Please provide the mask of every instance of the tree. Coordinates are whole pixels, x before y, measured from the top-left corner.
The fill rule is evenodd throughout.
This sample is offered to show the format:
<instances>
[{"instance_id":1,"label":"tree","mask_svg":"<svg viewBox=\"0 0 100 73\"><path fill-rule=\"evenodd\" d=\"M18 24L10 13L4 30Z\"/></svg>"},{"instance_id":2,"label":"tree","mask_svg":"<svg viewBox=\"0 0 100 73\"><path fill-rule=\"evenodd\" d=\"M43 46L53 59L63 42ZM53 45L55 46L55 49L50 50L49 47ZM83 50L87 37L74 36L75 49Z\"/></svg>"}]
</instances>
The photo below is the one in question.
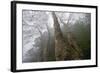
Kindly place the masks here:
<instances>
[{"instance_id":1,"label":"tree","mask_svg":"<svg viewBox=\"0 0 100 73\"><path fill-rule=\"evenodd\" d=\"M82 55L81 50L78 45L76 41L77 40L75 40L73 35L70 31L66 32L67 36L65 38L63 35L60 27L60 23L58 21L57 15L53 12L52 14L54 19L54 23L55 35L55 46L56 56L56 60L67 60L80 59L81 57L81 53ZM66 26L66 24L59 18L62 24L63 22L64 26L65 27L67 28L68 26L67 26L68 24L69 25L69 21L71 17L71 16L70 14L67 24Z\"/></svg>"}]
</instances>

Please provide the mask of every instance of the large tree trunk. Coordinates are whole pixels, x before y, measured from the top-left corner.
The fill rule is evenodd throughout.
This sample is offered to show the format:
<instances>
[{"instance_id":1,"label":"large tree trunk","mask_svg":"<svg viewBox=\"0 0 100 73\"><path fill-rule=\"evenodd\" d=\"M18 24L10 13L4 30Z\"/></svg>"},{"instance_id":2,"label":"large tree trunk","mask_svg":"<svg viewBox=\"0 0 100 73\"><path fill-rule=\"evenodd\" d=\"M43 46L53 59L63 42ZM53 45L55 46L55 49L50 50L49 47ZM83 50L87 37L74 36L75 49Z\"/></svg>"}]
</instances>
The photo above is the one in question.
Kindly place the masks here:
<instances>
[{"instance_id":1,"label":"large tree trunk","mask_svg":"<svg viewBox=\"0 0 100 73\"><path fill-rule=\"evenodd\" d=\"M68 31L67 36L68 37L64 38L60 28L60 25L57 18L56 14L53 12L52 15L53 13L54 22L55 36L55 52L56 60L59 60L57 61L62 60L69 60L80 59L81 54L79 53L81 53L80 49L77 44L71 32L69 32Z\"/></svg>"},{"instance_id":2,"label":"large tree trunk","mask_svg":"<svg viewBox=\"0 0 100 73\"><path fill-rule=\"evenodd\" d=\"M53 14L54 22L55 36L55 52L56 60L64 60L64 58L66 54L65 50L66 46L65 44L66 44L63 37L62 33L60 29L60 24L59 24L56 16L54 12L51 14Z\"/></svg>"}]
</instances>

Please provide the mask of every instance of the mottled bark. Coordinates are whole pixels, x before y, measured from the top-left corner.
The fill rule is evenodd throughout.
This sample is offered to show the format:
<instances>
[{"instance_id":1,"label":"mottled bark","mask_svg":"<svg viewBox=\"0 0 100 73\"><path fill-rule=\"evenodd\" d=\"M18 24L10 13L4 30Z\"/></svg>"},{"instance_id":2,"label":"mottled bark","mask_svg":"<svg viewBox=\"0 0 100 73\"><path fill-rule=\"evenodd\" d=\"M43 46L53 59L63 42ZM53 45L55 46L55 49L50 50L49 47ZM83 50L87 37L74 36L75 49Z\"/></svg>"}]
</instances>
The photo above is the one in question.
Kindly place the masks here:
<instances>
[{"instance_id":1,"label":"mottled bark","mask_svg":"<svg viewBox=\"0 0 100 73\"><path fill-rule=\"evenodd\" d=\"M54 22L55 36L55 52L56 60L64 60L64 58L66 54L65 49L66 47L64 39L62 33L60 29L60 24L59 24L56 16L54 12L51 14L53 14Z\"/></svg>"},{"instance_id":2,"label":"mottled bark","mask_svg":"<svg viewBox=\"0 0 100 73\"><path fill-rule=\"evenodd\" d=\"M67 46L68 50L67 48L68 52L68 54L66 58L67 59L72 60L76 60L81 59L82 53L80 47L79 47L75 38L73 34L71 33L73 32L67 32L67 41L66 39L67 44L68 48Z\"/></svg>"},{"instance_id":3,"label":"mottled bark","mask_svg":"<svg viewBox=\"0 0 100 73\"><path fill-rule=\"evenodd\" d=\"M60 25L57 18L56 14L53 12L52 15L53 13L54 22L55 36L55 52L56 60L69 60L80 59L81 53L79 46L78 46L76 41L75 41L74 37L71 32L67 32L67 34L66 32L67 36L68 37L64 38L60 28Z\"/></svg>"}]
</instances>

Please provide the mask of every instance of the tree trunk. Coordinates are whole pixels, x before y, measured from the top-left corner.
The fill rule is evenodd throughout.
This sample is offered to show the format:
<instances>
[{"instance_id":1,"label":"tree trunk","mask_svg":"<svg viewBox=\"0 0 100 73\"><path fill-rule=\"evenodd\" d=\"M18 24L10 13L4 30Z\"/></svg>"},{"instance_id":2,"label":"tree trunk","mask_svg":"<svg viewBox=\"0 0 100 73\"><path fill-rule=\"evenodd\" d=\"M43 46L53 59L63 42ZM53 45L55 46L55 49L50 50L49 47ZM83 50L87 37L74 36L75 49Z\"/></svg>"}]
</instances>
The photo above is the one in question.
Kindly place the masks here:
<instances>
[{"instance_id":1,"label":"tree trunk","mask_svg":"<svg viewBox=\"0 0 100 73\"><path fill-rule=\"evenodd\" d=\"M56 16L54 12L51 14L53 14L54 22L55 36L55 52L56 60L64 60L65 54L66 56L65 48L66 48L64 39L60 28L60 24L59 24Z\"/></svg>"},{"instance_id":2,"label":"tree trunk","mask_svg":"<svg viewBox=\"0 0 100 73\"><path fill-rule=\"evenodd\" d=\"M56 60L59 60L57 61L62 60L69 60L80 59L80 55L81 57L80 52L81 52L80 49L77 44L71 32L69 32L68 31L67 36L68 37L64 38L62 32L60 28L60 25L57 18L56 14L53 12L52 15L53 13L54 22L55 36L55 52Z\"/></svg>"}]
</instances>

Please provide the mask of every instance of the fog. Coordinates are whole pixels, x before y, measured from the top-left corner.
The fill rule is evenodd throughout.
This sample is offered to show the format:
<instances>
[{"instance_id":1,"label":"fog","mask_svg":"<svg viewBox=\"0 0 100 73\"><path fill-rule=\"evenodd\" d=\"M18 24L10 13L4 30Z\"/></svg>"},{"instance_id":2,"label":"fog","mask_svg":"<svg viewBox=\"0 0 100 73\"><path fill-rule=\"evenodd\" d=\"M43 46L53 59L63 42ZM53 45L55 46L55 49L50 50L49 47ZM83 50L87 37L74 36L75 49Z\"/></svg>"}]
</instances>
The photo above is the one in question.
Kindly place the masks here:
<instances>
[{"instance_id":1,"label":"fog","mask_svg":"<svg viewBox=\"0 0 100 73\"><path fill-rule=\"evenodd\" d=\"M22 27L23 25L22 34L23 32L22 37L23 44L22 53L22 61L25 62L35 62L52 61L69 60L86 59L90 59L90 33L91 15L88 13L83 13L65 12L56 12L50 11L52 12L44 11L37 11L27 10L23 10L22 17ZM59 47L59 50L62 50L66 52L63 53L69 53L71 54L62 55L64 54L62 53L60 53L56 48L58 47L56 46L60 44L59 41L59 40L63 40L60 38L61 39L58 39L58 35L56 38L57 33L56 28L60 28L58 29L62 32L60 32L62 35L64 40L66 40L66 42L66 43L62 43L63 44L65 44L66 44L66 45L66 49L69 48L70 48L71 51L76 52L71 56L71 55L72 53L64 50L62 45L61 45L62 47ZM72 45L73 44L75 43L75 46L78 46L75 49L79 50L78 51L71 50L70 45L70 41ZM54 24L58 24L60 26L55 27ZM77 54L77 58L76 56L72 56L75 55L78 53L81 53L81 55L79 54ZM57 56L60 55L61 55L61 58ZM58 44L55 42L56 40L57 42L58 40ZM68 57L72 57L70 58L66 58ZM69 55L70 55L70 56L66 56Z\"/></svg>"}]
</instances>

